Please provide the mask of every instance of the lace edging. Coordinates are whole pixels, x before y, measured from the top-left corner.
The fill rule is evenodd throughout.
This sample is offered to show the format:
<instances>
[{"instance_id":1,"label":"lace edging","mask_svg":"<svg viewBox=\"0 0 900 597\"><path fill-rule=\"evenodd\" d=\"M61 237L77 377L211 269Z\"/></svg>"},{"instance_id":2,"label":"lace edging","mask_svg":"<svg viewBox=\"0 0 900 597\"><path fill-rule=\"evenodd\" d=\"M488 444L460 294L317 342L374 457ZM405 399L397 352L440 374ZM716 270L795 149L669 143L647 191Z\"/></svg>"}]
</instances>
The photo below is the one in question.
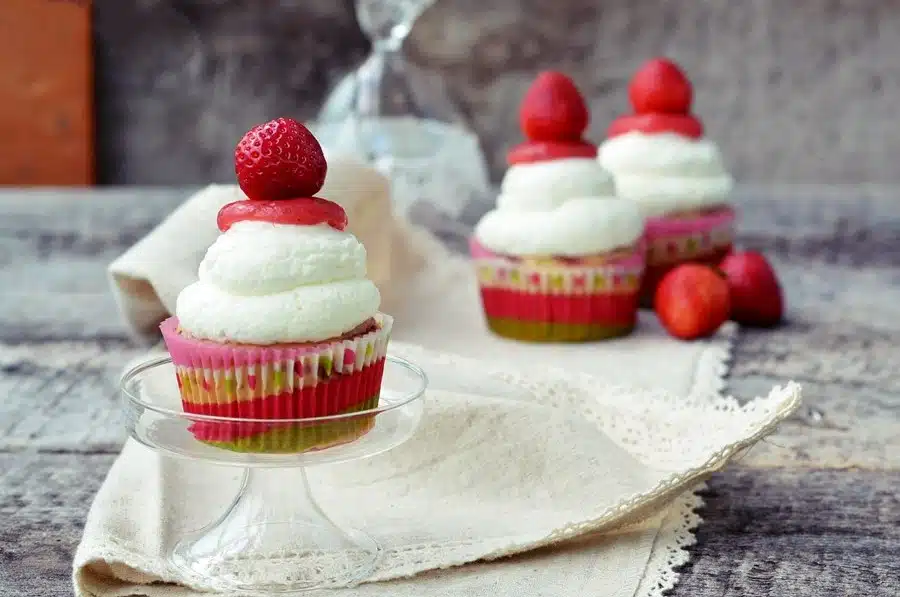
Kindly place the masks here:
<instances>
[{"instance_id":1,"label":"lace edging","mask_svg":"<svg viewBox=\"0 0 900 597\"><path fill-rule=\"evenodd\" d=\"M691 560L690 548L697 543L696 532L703 520L698 511L706 504L698 493L706 488L706 483L702 483L683 494L673 503L661 526L653 545L643 576L634 597L661 597L676 586L680 579L679 568ZM722 331L722 340L709 345L699 360L691 395L723 397L738 330L736 325L729 323Z\"/></svg>"}]
</instances>

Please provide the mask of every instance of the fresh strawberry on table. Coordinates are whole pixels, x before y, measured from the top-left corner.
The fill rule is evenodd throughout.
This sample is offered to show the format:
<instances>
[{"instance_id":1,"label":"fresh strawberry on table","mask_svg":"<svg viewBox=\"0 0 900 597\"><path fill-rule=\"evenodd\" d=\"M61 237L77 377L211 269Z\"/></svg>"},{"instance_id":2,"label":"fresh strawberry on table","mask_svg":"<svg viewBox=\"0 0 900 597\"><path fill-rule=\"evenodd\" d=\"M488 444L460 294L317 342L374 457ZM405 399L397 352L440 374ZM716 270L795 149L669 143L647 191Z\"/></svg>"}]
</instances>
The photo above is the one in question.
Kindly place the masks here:
<instances>
[{"instance_id":1,"label":"fresh strawberry on table","mask_svg":"<svg viewBox=\"0 0 900 597\"><path fill-rule=\"evenodd\" d=\"M753 327L771 327L776 325L782 320L784 311L784 301L783 292L774 270L766 258L758 252L747 251L731 253L721 262L720 267L727 279L731 302L731 319L742 325Z\"/></svg>"},{"instance_id":2,"label":"fresh strawberry on table","mask_svg":"<svg viewBox=\"0 0 900 597\"><path fill-rule=\"evenodd\" d=\"M728 283L721 273L706 265L688 263L676 267L665 276L657 288L655 295L654 307L663 326L672 336L685 340L691 340L709 336L715 333L724 322L728 320L730 309L730 300Z\"/></svg>"}]
</instances>

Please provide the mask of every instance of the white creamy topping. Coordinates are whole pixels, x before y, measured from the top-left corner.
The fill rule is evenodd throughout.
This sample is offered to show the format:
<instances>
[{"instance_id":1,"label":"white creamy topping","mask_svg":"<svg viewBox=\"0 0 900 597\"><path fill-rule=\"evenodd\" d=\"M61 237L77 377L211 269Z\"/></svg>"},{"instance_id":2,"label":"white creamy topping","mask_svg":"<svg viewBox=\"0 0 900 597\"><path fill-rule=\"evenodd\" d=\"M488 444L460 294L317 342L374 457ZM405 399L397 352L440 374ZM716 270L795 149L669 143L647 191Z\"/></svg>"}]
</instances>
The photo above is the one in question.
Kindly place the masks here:
<instances>
[{"instance_id":1,"label":"white creamy topping","mask_svg":"<svg viewBox=\"0 0 900 597\"><path fill-rule=\"evenodd\" d=\"M726 205L734 182L725 167L720 151L714 143L707 139L692 139L672 133L652 134L633 132L611 138L600 146L598 156L599 163L613 175L618 193L621 197L638 202L645 216L650 217Z\"/></svg>"},{"instance_id":2,"label":"white creamy topping","mask_svg":"<svg viewBox=\"0 0 900 597\"><path fill-rule=\"evenodd\" d=\"M180 326L192 336L217 341L254 344L267 344L317 341L336 337L352 329L376 314L380 301L378 290L366 276L366 252L362 244L349 232L338 231L326 225L312 226L295 226L253 221L236 222L209 247L199 269L199 280L182 291L177 300L176 311Z\"/></svg>"},{"instance_id":3,"label":"white creamy topping","mask_svg":"<svg viewBox=\"0 0 900 597\"><path fill-rule=\"evenodd\" d=\"M591 255L633 245L643 233L643 219L633 202L616 198L613 180L593 158L568 158L550 161L515 165L506 172L497 202L497 208L486 214L476 227L475 236L484 247L496 253L520 256L556 256L575 257Z\"/></svg>"}]
</instances>

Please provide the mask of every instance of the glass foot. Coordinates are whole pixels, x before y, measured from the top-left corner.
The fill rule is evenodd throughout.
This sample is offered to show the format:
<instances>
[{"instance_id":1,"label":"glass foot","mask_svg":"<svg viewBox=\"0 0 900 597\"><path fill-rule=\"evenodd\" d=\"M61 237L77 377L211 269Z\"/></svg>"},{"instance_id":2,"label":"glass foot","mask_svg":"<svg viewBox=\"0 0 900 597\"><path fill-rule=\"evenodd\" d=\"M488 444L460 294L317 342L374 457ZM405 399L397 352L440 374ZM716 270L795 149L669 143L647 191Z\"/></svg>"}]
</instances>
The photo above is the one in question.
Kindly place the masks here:
<instances>
[{"instance_id":1,"label":"glass foot","mask_svg":"<svg viewBox=\"0 0 900 597\"><path fill-rule=\"evenodd\" d=\"M331 520L315 501L310 492L306 472L302 469L302 484L286 483L283 469L247 469L239 495L221 518L204 529L182 538L170 553L170 562L198 586L247 595L290 594L313 590L351 587L369 578L379 565L383 554L380 544L363 532L343 528Z\"/></svg>"}]
</instances>

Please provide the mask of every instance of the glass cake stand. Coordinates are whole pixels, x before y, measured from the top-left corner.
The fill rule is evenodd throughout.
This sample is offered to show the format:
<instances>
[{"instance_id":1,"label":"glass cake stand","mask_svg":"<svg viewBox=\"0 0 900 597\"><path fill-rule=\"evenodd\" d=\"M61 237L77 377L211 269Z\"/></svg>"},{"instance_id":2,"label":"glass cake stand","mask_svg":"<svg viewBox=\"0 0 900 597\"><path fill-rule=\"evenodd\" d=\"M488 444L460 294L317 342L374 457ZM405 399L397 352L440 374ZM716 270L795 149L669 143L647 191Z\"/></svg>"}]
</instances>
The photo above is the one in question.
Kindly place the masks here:
<instances>
[{"instance_id":1,"label":"glass cake stand","mask_svg":"<svg viewBox=\"0 0 900 597\"><path fill-rule=\"evenodd\" d=\"M172 361L167 357L149 361L128 371L120 382L130 436L145 446L171 456L245 469L242 484L231 504L221 516L202 529L180 537L168 553L169 562L197 587L246 595L271 595L355 586L369 577L379 565L383 552L377 541L362 530L345 528L333 521L312 495L306 468L372 457L400 445L410 437L420 422L427 379L422 369L405 359L387 356L378 408L334 416L302 419L242 419L184 413ZM332 437L369 431L357 439L320 450L297 453L251 453L234 451L202 442L195 437L212 430L236 431L247 426L286 429L295 434L316 433ZM301 487L284 481L285 467L299 469Z\"/></svg>"}]
</instances>

